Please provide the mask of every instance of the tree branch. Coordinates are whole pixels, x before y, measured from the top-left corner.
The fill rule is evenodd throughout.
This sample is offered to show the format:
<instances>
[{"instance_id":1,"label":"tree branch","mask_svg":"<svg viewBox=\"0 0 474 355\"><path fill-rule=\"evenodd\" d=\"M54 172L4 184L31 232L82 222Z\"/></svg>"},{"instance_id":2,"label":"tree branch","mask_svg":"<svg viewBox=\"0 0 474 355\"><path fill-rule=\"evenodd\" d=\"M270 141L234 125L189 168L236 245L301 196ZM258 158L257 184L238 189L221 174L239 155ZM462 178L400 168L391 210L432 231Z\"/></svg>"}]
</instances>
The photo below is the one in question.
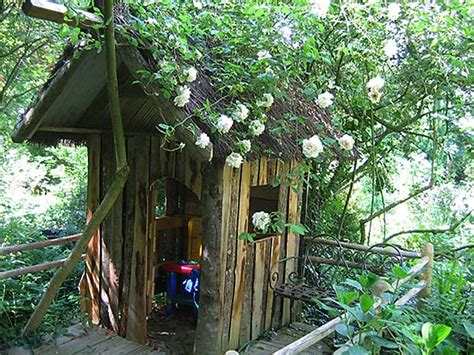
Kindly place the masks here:
<instances>
[{"instance_id":1,"label":"tree branch","mask_svg":"<svg viewBox=\"0 0 474 355\"><path fill-rule=\"evenodd\" d=\"M473 212L471 211L468 213L462 218L458 221L447 228L441 228L435 229L437 228L429 229L415 229L397 232L389 236L383 240L383 244L394 238L401 235L408 234L416 234L414 233L422 234L420 233L427 234L438 234L454 232L471 214ZM452 250L452 252L456 251L461 250L464 248L462 246L461 249L456 249Z\"/></svg>"}]
</instances>

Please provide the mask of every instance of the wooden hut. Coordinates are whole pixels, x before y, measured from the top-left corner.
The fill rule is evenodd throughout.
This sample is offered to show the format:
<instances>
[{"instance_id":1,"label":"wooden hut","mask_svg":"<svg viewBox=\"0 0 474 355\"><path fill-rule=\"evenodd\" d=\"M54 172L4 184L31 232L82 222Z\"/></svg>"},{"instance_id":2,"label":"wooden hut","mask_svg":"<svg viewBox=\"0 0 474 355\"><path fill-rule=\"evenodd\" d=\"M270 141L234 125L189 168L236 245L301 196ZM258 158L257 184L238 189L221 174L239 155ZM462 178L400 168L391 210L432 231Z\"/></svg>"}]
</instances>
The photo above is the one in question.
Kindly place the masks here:
<instances>
[{"instance_id":1,"label":"wooden hut","mask_svg":"<svg viewBox=\"0 0 474 355\"><path fill-rule=\"evenodd\" d=\"M195 352L211 354L237 348L268 330L287 324L293 318L290 300L275 296L271 289L272 275L275 271L287 276L296 268L297 264L277 263L281 258L298 255L300 239L288 230L281 234L264 236L252 243L239 239L239 235L251 229L251 214L256 211L279 211L288 222L298 223L303 209L302 190L293 188L291 174L301 157L301 150L298 140L323 131L330 135L329 120L326 112L299 98L296 89L292 101L277 100L268 113L267 129L291 107L292 112L300 113L307 118L304 124L288 120L278 139L265 132L252 143L260 148L237 170L225 164L225 158L232 150L234 144L232 133L223 138L212 134L210 127L192 117L176 131L177 141L186 143L183 150L173 150L173 142L165 143L157 127L161 122L172 125L189 115L207 99L217 102L218 98L203 70L191 85L193 96L190 103L181 109L163 97L157 84L147 82L136 72L140 69L156 70L157 63L132 47L119 46L118 76L130 174L122 195L89 244L84 275L80 286L84 299L84 306L94 323L103 325L128 338L143 343L147 342L147 320L155 290L155 275L158 264L165 260L200 258L201 270L200 306L195 339ZM18 123L12 137L17 143L27 140L44 144L67 142L88 145L88 217L97 208L115 173L115 163L107 98L104 53L68 48L35 101ZM211 136L212 148L206 150L195 146L195 136L192 132L206 132ZM156 205L165 198L164 213L156 214ZM237 123L233 129L241 129Z\"/></svg>"}]
</instances>

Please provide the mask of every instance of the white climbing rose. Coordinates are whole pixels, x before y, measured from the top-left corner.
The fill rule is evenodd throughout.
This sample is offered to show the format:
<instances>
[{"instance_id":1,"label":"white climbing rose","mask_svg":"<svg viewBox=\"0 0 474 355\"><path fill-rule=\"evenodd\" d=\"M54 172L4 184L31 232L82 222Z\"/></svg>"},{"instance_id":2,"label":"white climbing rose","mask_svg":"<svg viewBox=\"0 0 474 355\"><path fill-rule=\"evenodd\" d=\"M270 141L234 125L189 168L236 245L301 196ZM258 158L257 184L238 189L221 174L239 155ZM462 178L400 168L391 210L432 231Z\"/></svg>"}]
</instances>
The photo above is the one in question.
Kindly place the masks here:
<instances>
[{"instance_id":1,"label":"white climbing rose","mask_svg":"<svg viewBox=\"0 0 474 355\"><path fill-rule=\"evenodd\" d=\"M401 8L399 4L397 3L391 3L387 8L387 16L390 20L395 21L399 18L401 12Z\"/></svg>"},{"instance_id":2,"label":"white climbing rose","mask_svg":"<svg viewBox=\"0 0 474 355\"><path fill-rule=\"evenodd\" d=\"M240 146L242 153L248 153L251 149L251 144L250 140L243 140L238 143L239 147Z\"/></svg>"},{"instance_id":3,"label":"white climbing rose","mask_svg":"<svg viewBox=\"0 0 474 355\"><path fill-rule=\"evenodd\" d=\"M273 96L269 93L265 93L264 95L263 93L263 99L257 101L257 106L266 108L270 108L272 105L274 101L274 100Z\"/></svg>"},{"instance_id":4,"label":"white climbing rose","mask_svg":"<svg viewBox=\"0 0 474 355\"><path fill-rule=\"evenodd\" d=\"M196 50L195 53L196 59L198 60L202 59L203 55L202 54L199 50Z\"/></svg>"},{"instance_id":5,"label":"white climbing rose","mask_svg":"<svg viewBox=\"0 0 474 355\"><path fill-rule=\"evenodd\" d=\"M199 137L197 139L195 144L199 147L204 149L205 148L210 144L210 140L209 136L205 133L201 133Z\"/></svg>"},{"instance_id":6,"label":"white climbing rose","mask_svg":"<svg viewBox=\"0 0 474 355\"><path fill-rule=\"evenodd\" d=\"M320 18L324 18L326 17L329 10L330 4L330 0L310 0L310 5L311 3L312 8L311 12L316 15Z\"/></svg>"},{"instance_id":7,"label":"white climbing rose","mask_svg":"<svg viewBox=\"0 0 474 355\"><path fill-rule=\"evenodd\" d=\"M255 212L252 216L252 223L257 231L265 231L271 222L271 219L270 214L263 211L259 211L261 212Z\"/></svg>"},{"instance_id":8,"label":"white climbing rose","mask_svg":"<svg viewBox=\"0 0 474 355\"><path fill-rule=\"evenodd\" d=\"M219 132L224 134L228 132L231 128L233 124L233 122L232 118L231 118L226 115L221 115L218 119L217 123L216 125Z\"/></svg>"},{"instance_id":9,"label":"white climbing rose","mask_svg":"<svg viewBox=\"0 0 474 355\"><path fill-rule=\"evenodd\" d=\"M383 78L379 76L376 76L368 81L366 85L369 90L379 90L384 86L385 82Z\"/></svg>"},{"instance_id":10,"label":"white climbing rose","mask_svg":"<svg viewBox=\"0 0 474 355\"><path fill-rule=\"evenodd\" d=\"M265 129L265 125L259 120L254 120L250 122L249 127L250 133L254 136L258 136L262 134Z\"/></svg>"},{"instance_id":11,"label":"white climbing rose","mask_svg":"<svg viewBox=\"0 0 474 355\"><path fill-rule=\"evenodd\" d=\"M271 59L272 57L269 51L267 50L261 50L257 52L257 59L260 60Z\"/></svg>"},{"instance_id":12,"label":"white climbing rose","mask_svg":"<svg viewBox=\"0 0 474 355\"><path fill-rule=\"evenodd\" d=\"M323 145L321 141L317 135L315 135L311 137L311 138L303 140L302 149L304 156L308 158L316 158L319 154L323 152Z\"/></svg>"},{"instance_id":13,"label":"white climbing rose","mask_svg":"<svg viewBox=\"0 0 474 355\"><path fill-rule=\"evenodd\" d=\"M178 89L178 94L175 98L174 100L174 104L179 107L183 107L189 102L191 94L189 87L185 86L180 86Z\"/></svg>"},{"instance_id":14,"label":"white climbing rose","mask_svg":"<svg viewBox=\"0 0 474 355\"><path fill-rule=\"evenodd\" d=\"M192 67L191 67L186 70L185 69L186 81L188 82L192 82L196 80L198 72L197 72L196 68Z\"/></svg>"},{"instance_id":15,"label":"white climbing rose","mask_svg":"<svg viewBox=\"0 0 474 355\"><path fill-rule=\"evenodd\" d=\"M348 150L352 150L355 142L352 136L348 135L349 134L345 134L340 138L339 139L339 144L343 149Z\"/></svg>"},{"instance_id":16,"label":"white climbing rose","mask_svg":"<svg viewBox=\"0 0 474 355\"><path fill-rule=\"evenodd\" d=\"M203 3L199 1L193 1L193 3L194 7L198 9L202 9L203 7Z\"/></svg>"},{"instance_id":17,"label":"white climbing rose","mask_svg":"<svg viewBox=\"0 0 474 355\"><path fill-rule=\"evenodd\" d=\"M333 97L334 97L331 93L327 92L324 93L320 94L319 94L317 98L316 102L321 108L325 108L333 104Z\"/></svg>"},{"instance_id":18,"label":"white climbing rose","mask_svg":"<svg viewBox=\"0 0 474 355\"><path fill-rule=\"evenodd\" d=\"M391 39L384 41L384 52L387 57L390 58L394 57L397 53L398 52L397 43L395 40Z\"/></svg>"},{"instance_id":19,"label":"white climbing rose","mask_svg":"<svg viewBox=\"0 0 474 355\"><path fill-rule=\"evenodd\" d=\"M243 157L238 153L234 153L236 152L232 153L226 158L226 164L234 168L240 168L243 162Z\"/></svg>"},{"instance_id":20,"label":"white climbing rose","mask_svg":"<svg viewBox=\"0 0 474 355\"><path fill-rule=\"evenodd\" d=\"M378 103L380 101L382 94L381 92L375 89L373 89L369 91L368 96L369 100L373 103Z\"/></svg>"},{"instance_id":21,"label":"white climbing rose","mask_svg":"<svg viewBox=\"0 0 474 355\"><path fill-rule=\"evenodd\" d=\"M249 113L249 109L243 104L238 104L236 109L233 114L234 120L240 123L242 122L248 117Z\"/></svg>"}]
</instances>

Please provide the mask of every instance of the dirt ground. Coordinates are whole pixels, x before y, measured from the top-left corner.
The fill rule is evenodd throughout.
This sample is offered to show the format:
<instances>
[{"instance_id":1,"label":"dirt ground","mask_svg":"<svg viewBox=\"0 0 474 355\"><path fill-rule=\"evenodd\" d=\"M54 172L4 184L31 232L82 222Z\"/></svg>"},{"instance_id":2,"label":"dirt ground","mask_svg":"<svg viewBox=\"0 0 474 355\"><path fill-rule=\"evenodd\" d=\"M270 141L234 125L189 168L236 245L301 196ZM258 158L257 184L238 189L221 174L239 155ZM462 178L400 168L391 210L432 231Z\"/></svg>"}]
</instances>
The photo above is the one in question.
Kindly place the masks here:
<instances>
[{"instance_id":1,"label":"dirt ground","mask_svg":"<svg viewBox=\"0 0 474 355\"><path fill-rule=\"evenodd\" d=\"M150 344L155 349L174 355L185 355L192 354L193 349L196 325L196 321L192 307L182 307L178 309L173 317L167 317L165 305L154 309L149 318L148 323L148 332Z\"/></svg>"}]
</instances>

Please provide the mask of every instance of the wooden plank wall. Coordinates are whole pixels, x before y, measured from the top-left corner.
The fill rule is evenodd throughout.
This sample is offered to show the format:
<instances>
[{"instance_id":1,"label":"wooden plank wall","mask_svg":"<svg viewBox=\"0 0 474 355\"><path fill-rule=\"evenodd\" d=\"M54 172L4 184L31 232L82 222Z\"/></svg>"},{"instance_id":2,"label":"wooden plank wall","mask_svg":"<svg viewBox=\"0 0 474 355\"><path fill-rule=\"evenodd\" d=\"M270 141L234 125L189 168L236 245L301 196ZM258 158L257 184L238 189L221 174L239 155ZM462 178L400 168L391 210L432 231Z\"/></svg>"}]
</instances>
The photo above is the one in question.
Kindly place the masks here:
<instances>
[{"instance_id":1,"label":"wooden plank wall","mask_svg":"<svg viewBox=\"0 0 474 355\"><path fill-rule=\"evenodd\" d=\"M298 223L301 201L300 194L290 188L290 182L285 177L290 169L295 167L294 163L289 163L263 158L259 160L244 163L241 169L231 169L224 166L223 205L222 215L223 223L222 238L227 241L220 261L225 264L222 274L225 300L222 307L225 317L222 327L222 351L238 348L272 328L278 328L288 323L291 315L290 303L285 304L280 297L275 297L271 288L277 280L272 280L272 275L279 271L281 278L290 274L297 265L292 265L285 270L278 264L278 260L298 253L299 238L286 231L281 235L262 239L252 243L238 239L240 234L248 230L250 205L250 193L253 186L269 185L280 180L278 209L289 222Z\"/></svg>"},{"instance_id":2,"label":"wooden plank wall","mask_svg":"<svg viewBox=\"0 0 474 355\"><path fill-rule=\"evenodd\" d=\"M88 312L95 323L99 323L132 340L142 343L147 342L146 317L150 310L154 291L154 274L158 259L157 248L161 247L166 254L166 249L173 249L179 236L174 235L172 245L160 245L157 240L154 219L154 208L156 201L156 180L163 177L179 179L200 197L201 189L201 165L191 160L186 153L167 152L160 148L160 139L155 136L136 135L126 139L130 175L123 193L102 224L99 233L93 237L89 245L86 263L86 271L81 281L81 293L84 297L83 309ZM88 215L92 214L112 182L115 172L115 161L112 137L107 135L93 136L89 142L88 207Z\"/></svg>"},{"instance_id":3,"label":"wooden plank wall","mask_svg":"<svg viewBox=\"0 0 474 355\"><path fill-rule=\"evenodd\" d=\"M85 282L91 284L80 288L92 300L85 306L90 313L100 319L100 323L107 326L119 334L142 344L147 341L146 317L151 308L154 289L154 274L157 263L163 258L169 259L186 249L185 241L175 232L157 236L154 220L154 208L156 201L156 180L164 177L173 178L181 182L201 198L203 180L201 172L202 166L184 153L167 151L160 148L160 138L147 136L127 137L127 152L131 172L123 194L101 227L100 241L90 245ZM208 315L221 314L211 326L219 350L235 349L256 338L265 331L285 325L291 318L291 304L274 295L271 286L277 281L271 276L278 271L281 277L287 277L297 265L291 265L285 270L278 260L298 253L299 238L286 231L281 235L270 237L251 243L238 239L240 234L248 230L251 187L269 185L278 179L280 183L278 209L287 220L297 223L299 219L301 200L300 194L291 189L289 180L285 178L294 164L263 158L257 161L245 162L241 169L233 169L224 164L220 175L222 190L220 214L214 221L222 220L218 234L212 233L219 241L214 255L219 261L219 271L214 263L213 272L217 279L208 278L208 283L220 287L215 299L212 294L216 289L206 291L203 283L201 308L206 309L204 302L214 302L217 310L209 311ZM100 141L96 140L90 147L89 198L89 208L94 209L94 186L100 186L100 199L104 195L113 178L115 167L111 138L103 135ZM93 288L93 278L98 276L93 265L100 265L100 280L98 288ZM169 212L182 213L183 205L172 206L170 201ZM171 190L178 188L180 184L170 184L167 188ZM203 225L210 216L203 210ZM204 339L196 339L196 350ZM203 262L203 282L207 272ZM185 191L172 191L184 197ZM205 232L203 238L206 244Z\"/></svg>"}]
</instances>

